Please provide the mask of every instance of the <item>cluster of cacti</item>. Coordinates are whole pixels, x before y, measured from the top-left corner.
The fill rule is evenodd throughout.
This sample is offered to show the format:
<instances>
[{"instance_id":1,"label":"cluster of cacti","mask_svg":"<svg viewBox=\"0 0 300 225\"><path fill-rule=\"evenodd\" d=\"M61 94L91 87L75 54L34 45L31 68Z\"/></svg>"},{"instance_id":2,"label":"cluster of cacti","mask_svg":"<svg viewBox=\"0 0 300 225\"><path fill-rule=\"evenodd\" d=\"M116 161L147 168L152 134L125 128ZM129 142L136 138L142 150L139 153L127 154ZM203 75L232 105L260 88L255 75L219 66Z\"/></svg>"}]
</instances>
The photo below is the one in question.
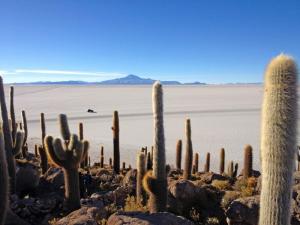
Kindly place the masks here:
<instances>
[{"instance_id":1,"label":"cluster of cacti","mask_svg":"<svg viewBox=\"0 0 300 225\"><path fill-rule=\"evenodd\" d=\"M219 173L222 174L224 173L225 167L225 149L223 148L221 148L220 153L220 164Z\"/></svg>"},{"instance_id":2,"label":"cluster of cacti","mask_svg":"<svg viewBox=\"0 0 300 225\"><path fill-rule=\"evenodd\" d=\"M7 165L4 146L4 139L2 129L1 127L0 132L0 225L3 225L5 221L6 217L6 213L9 207L9 203L8 205L9 199L9 185L8 176Z\"/></svg>"},{"instance_id":3,"label":"cluster of cacti","mask_svg":"<svg viewBox=\"0 0 300 225\"><path fill-rule=\"evenodd\" d=\"M244 151L244 163L243 174L244 178L248 179L247 178L252 176L252 170L253 158L252 147L250 145L246 145Z\"/></svg>"},{"instance_id":4,"label":"cluster of cacti","mask_svg":"<svg viewBox=\"0 0 300 225\"><path fill-rule=\"evenodd\" d=\"M210 153L208 152L206 156L206 162L204 168L204 172L210 172Z\"/></svg>"},{"instance_id":5,"label":"cluster of cacti","mask_svg":"<svg viewBox=\"0 0 300 225\"><path fill-rule=\"evenodd\" d=\"M143 182L144 189L146 190L149 195L148 207L149 207L151 213L166 211L167 197L167 184L166 169L165 146L164 130L163 111L163 91L162 86L160 82L156 82L153 86L153 93L152 97L153 107L154 129L154 140L153 163L153 170L148 172L144 177Z\"/></svg>"},{"instance_id":6,"label":"cluster of cacti","mask_svg":"<svg viewBox=\"0 0 300 225\"><path fill-rule=\"evenodd\" d=\"M137 160L137 173L136 190L136 199L138 203L144 203L145 197L145 191L144 193L142 182L143 182L143 178L146 172L145 169L145 154L141 152L142 153L138 153Z\"/></svg>"},{"instance_id":7,"label":"cluster of cacti","mask_svg":"<svg viewBox=\"0 0 300 225\"><path fill-rule=\"evenodd\" d=\"M183 175L183 179L187 179L186 180L191 178L192 167L193 159L193 150L192 146L191 131L191 124L190 119L187 119L186 122L185 134L186 136L186 144L185 161Z\"/></svg>"},{"instance_id":8,"label":"cluster of cacti","mask_svg":"<svg viewBox=\"0 0 300 225\"><path fill-rule=\"evenodd\" d=\"M4 138L5 147L6 155L8 170L10 181L10 193L15 193L16 185L16 173L15 156L19 154L20 154L24 139L24 132L20 131L17 131L15 127L14 134L11 130L11 125L10 126L8 115L7 108L5 100L5 95L2 77L0 75L0 102L1 108L2 122L2 126ZM12 127L16 124L16 123L12 125ZM15 118L15 115L12 116ZM13 108L13 106L10 107ZM12 111L11 114L13 114Z\"/></svg>"},{"instance_id":9,"label":"cluster of cacti","mask_svg":"<svg viewBox=\"0 0 300 225\"><path fill-rule=\"evenodd\" d=\"M296 65L293 59L284 55L280 55L271 61L267 68L265 76L263 105L262 110L261 150L262 183L262 187L260 199L260 210L259 225L265 225L276 224L281 225L290 224L291 206L291 198L293 179L293 174L295 167L295 157L297 149L296 143L297 131L297 86L298 86Z\"/></svg>"},{"instance_id":10,"label":"cluster of cacti","mask_svg":"<svg viewBox=\"0 0 300 225\"><path fill-rule=\"evenodd\" d=\"M63 169L64 174L65 192L65 205L68 210L74 210L80 208L80 199L79 178L78 169L82 160L84 159L89 146L89 143L86 141L80 141L77 135L71 134L68 125L67 116L62 113L59 117L59 123L62 137L64 142L62 144L62 140L58 138L55 139L51 136L47 136L45 139L45 145L48 155L55 164Z\"/></svg>"},{"instance_id":11,"label":"cluster of cacti","mask_svg":"<svg viewBox=\"0 0 300 225\"><path fill-rule=\"evenodd\" d=\"M113 166L114 172L118 174L120 171L120 151L119 134L119 120L118 111L114 111L113 118L113 124L112 128L113 132Z\"/></svg>"},{"instance_id":12,"label":"cluster of cacti","mask_svg":"<svg viewBox=\"0 0 300 225\"><path fill-rule=\"evenodd\" d=\"M176 168L179 170L181 170L182 154L182 140L178 140L177 142L176 149Z\"/></svg>"}]
</instances>

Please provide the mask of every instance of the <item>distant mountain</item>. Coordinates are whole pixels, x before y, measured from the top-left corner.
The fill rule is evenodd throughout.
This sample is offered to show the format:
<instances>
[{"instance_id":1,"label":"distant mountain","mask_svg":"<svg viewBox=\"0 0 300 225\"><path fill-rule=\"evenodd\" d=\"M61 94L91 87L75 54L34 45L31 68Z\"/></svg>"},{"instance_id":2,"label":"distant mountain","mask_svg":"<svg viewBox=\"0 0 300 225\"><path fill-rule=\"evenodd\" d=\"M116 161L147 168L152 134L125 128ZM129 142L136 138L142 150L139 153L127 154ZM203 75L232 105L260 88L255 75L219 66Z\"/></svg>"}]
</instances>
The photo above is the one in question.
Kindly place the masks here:
<instances>
[{"instance_id":1,"label":"distant mountain","mask_svg":"<svg viewBox=\"0 0 300 225\"><path fill-rule=\"evenodd\" d=\"M44 81L25 83L16 83L14 84L23 85L152 85L155 81L155 80L148 78L142 78L138 76L130 74L130 75L120 78L108 80L100 82L94 82L74 81L53 81L55 82L49 81ZM181 83L177 81L161 81L162 84L169 85L181 85L184 83ZM186 83L184 84L190 85L205 85L205 83L195 82L193 83Z\"/></svg>"},{"instance_id":2,"label":"distant mountain","mask_svg":"<svg viewBox=\"0 0 300 225\"><path fill-rule=\"evenodd\" d=\"M113 79L100 82L100 84L104 84L115 85L117 84L122 85L141 85L152 84L156 81L155 80L148 78L142 78L138 76L134 75L128 75L128 76L121 78ZM180 85L181 83L177 81L162 81L161 80L162 84L175 85Z\"/></svg>"}]
</instances>

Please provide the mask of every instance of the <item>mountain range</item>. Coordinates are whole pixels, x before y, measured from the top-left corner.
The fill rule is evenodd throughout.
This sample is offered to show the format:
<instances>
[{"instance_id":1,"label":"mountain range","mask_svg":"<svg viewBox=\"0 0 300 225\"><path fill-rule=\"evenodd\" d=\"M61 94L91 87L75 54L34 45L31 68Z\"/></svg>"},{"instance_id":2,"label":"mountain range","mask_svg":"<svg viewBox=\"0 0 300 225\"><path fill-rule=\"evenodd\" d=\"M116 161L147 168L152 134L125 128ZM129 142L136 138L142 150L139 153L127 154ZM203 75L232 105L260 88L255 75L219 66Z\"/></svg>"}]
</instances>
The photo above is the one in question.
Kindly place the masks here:
<instances>
[{"instance_id":1,"label":"mountain range","mask_svg":"<svg viewBox=\"0 0 300 225\"><path fill-rule=\"evenodd\" d=\"M130 74L130 75L125 76L125 77L102 81L100 82L94 82L76 81L72 80L68 81L53 81L55 82L49 81L42 81L25 83L14 83L16 84L23 85L27 84L38 85L52 85L50 84L57 85L150 85L157 81L149 78L142 78L138 76ZM197 85L205 85L205 83L196 82L192 83L182 83L178 81L161 81L162 84L169 85L180 85L184 84Z\"/></svg>"}]
</instances>

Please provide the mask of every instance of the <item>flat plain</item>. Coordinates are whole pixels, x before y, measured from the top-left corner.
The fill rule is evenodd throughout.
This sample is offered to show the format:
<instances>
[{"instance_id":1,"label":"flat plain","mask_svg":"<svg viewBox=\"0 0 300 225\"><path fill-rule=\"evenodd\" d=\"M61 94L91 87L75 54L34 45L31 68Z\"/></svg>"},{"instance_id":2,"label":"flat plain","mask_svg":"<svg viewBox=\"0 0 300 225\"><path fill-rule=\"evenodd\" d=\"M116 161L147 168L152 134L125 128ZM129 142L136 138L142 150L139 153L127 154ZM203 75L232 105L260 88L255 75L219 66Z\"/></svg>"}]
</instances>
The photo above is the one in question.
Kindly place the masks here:
<instances>
[{"instance_id":1,"label":"flat plain","mask_svg":"<svg viewBox=\"0 0 300 225\"><path fill-rule=\"evenodd\" d=\"M120 117L120 130L121 162L125 161L127 165L131 164L135 168L136 153L144 146L151 148L153 136L152 121L152 86L47 86L15 86L15 109L18 119L21 120L21 110L25 108L28 120L30 150L32 151L34 144L41 144L41 135L39 119L41 111L45 113L47 134L56 136L60 135L57 120L58 114L63 113L68 115L71 131L78 133L78 123L83 121L85 138L91 142L90 154L92 162L99 161L100 153L100 146L103 145L105 150L105 161L108 162L108 158L112 156L112 115L114 110L118 110ZM218 170L220 148L224 147L226 151L226 163L232 160L239 163L242 169L243 149L246 144L252 144L254 152L254 168L259 169L259 146L261 109L263 89L262 85L208 85L206 86L164 86L165 132L167 161L170 165L175 165L175 146L178 139L185 141L185 119L190 117L192 126L192 138L194 152L198 152L200 157L200 170L204 167L205 156L207 152L211 152L211 160L212 170ZM94 110L98 113L86 113L89 108ZM6 85L6 97L8 102L8 87Z\"/></svg>"}]
</instances>

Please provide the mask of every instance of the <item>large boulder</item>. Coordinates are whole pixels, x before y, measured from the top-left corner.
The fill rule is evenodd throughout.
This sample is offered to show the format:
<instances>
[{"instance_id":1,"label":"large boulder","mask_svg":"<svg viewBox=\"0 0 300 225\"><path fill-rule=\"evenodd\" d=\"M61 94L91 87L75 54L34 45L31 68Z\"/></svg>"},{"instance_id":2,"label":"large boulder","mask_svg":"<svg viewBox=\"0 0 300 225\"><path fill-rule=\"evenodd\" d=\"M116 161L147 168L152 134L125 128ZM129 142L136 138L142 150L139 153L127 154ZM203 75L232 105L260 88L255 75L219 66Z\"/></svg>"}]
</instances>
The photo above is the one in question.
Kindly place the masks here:
<instances>
[{"instance_id":1,"label":"large boulder","mask_svg":"<svg viewBox=\"0 0 300 225\"><path fill-rule=\"evenodd\" d=\"M100 224L96 221L101 221L102 216L102 212L101 209L94 207L82 207L82 208L75 211L66 216L54 223L54 225L96 225Z\"/></svg>"},{"instance_id":2,"label":"large boulder","mask_svg":"<svg viewBox=\"0 0 300 225\"><path fill-rule=\"evenodd\" d=\"M256 225L258 224L259 204L259 195L255 195L257 196L253 196L244 198L240 198L233 201L228 208L226 212L227 219L230 225Z\"/></svg>"},{"instance_id":3,"label":"large boulder","mask_svg":"<svg viewBox=\"0 0 300 225\"><path fill-rule=\"evenodd\" d=\"M48 186L49 185L54 189L61 189L64 184L64 176L63 172L61 168L50 167L44 175L43 174L43 178L46 182Z\"/></svg>"},{"instance_id":4,"label":"large boulder","mask_svg":"<svg viewBox=\"0 0 300 225\"><path fill-rule=\"evenodd\" d=\"M120 225L124 224L129 225L193 225L194 223L182 217L169 213L166 212L149 214L150 213L134 212L118 212L110 216L108 220L107 225Z\"/></svg>"},{"instance_id":5,"label":"large boulder","mask_svg":"<svg viewBox=\"0 0 300 225\"><path fill-rule=\"evenodd\" d=\"M16 177L16 187L17 193L21 195L22 196L24 196L30 193L33 193L38 186L39 184L40 178L40 174L39 169L35 164L30 162L26 160L17 160Z\"/></svg>"}]
</instances>

